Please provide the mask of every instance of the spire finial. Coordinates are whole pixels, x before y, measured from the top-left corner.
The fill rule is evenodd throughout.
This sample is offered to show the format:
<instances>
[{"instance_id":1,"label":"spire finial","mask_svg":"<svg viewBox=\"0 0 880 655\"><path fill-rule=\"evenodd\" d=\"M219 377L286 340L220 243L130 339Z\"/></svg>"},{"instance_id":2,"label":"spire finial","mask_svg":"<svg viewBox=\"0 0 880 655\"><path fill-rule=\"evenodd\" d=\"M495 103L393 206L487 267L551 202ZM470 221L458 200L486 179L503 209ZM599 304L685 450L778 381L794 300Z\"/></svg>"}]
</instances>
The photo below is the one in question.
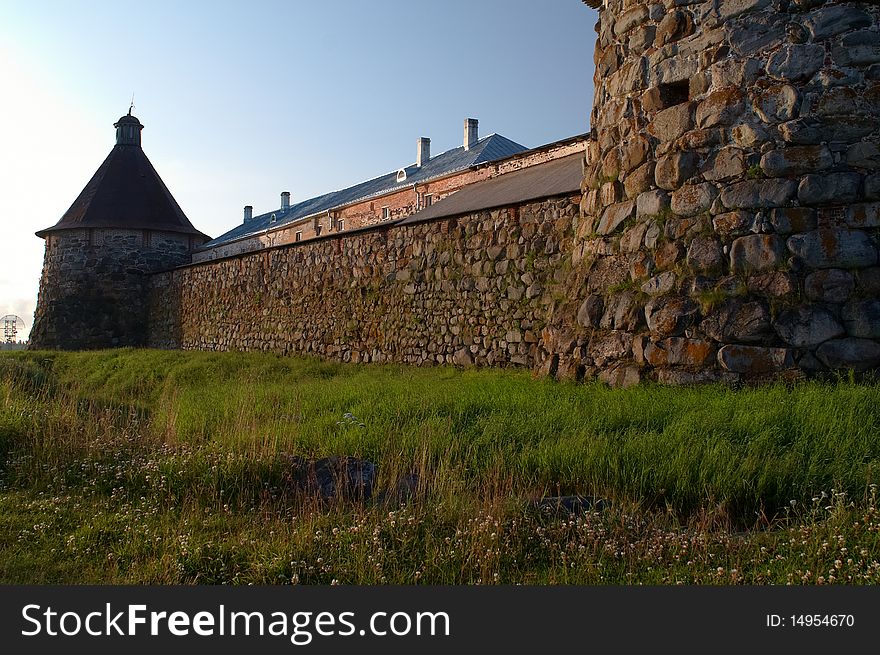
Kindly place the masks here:
<instances>
[{"instance_id":1,"label":"spire finial","mask_svg":"<svg viewBox=\"0 0 880 655\"><path fill-rule=\"evenodd\" d=\"M134 92L132 95L129 111L128 109L128 116L131 116L133 108L135 107L134 102Z\"/></svg>"}]
</instances>

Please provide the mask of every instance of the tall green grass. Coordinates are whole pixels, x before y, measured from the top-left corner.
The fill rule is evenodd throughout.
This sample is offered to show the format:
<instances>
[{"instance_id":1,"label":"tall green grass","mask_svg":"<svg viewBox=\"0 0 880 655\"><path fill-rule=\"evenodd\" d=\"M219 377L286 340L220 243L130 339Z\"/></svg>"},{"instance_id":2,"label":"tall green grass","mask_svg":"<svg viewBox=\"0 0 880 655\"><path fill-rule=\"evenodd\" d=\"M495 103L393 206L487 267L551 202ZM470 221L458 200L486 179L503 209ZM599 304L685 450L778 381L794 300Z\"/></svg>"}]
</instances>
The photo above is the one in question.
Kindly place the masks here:
<instances>
[{"instance_id":1,"label":"tall green grass","mask_svg":"<svg viewBox=\"0 0 880 655\"><path fill-rule=\"evenodd\" d=\"M51 408L58 392L88 404L87 413L123 412L144 417L140 432L156 442L211 448L239 455L270 457L282 452L310 457L354 454L400 470L425 466L456 478L459 486L475 494L492 481L537 493L582 493L665 504L685 514L709 503L726 505L731 513L747 516L756 511L772 514L833 487L853 495L863 494L880 473L880 387L844 381L734 390L722 387L670 388L651 385L615 391L598 384L574 385L534 379L522 372L344 365L273 355L122 350L71 354L10 354L1 359L6 398L29 399ZM358 417L363 427L341 421L346 412ZM4 410L2 425L23 420ZM43 443L41 448L64 448L65 434L55 446Z\"/></svg>"},{"instance_id":2,"label":"tall green grass","mask_svg":"<svg viewBox=\"0 0 880 655\"><path fill-rule=\"evenodd\" d=\"M880 386L843 380L733 390L723 387L672 388L648 385L624 390L532 379L526 372L341 364L261 354L120 350L78 353L11 353L0 355L0 511L8 526L0 529L0 579L32 581L51 552L65 551L67 559L52 564L50 580L80 581L64 562L78 561L88 580L184 582L203 581L418 582L627 582L635 566L642 581L673 581L677 548L720 549L716 555L736 559L737 545L719 532L718 541L700 541L700 530L791 527L793 519L840 517L843 500L861 499L862 528L873 523L873 491L880 469ZM408 506L325 506L289 487L287 455L315 458L332 455L360 456L378 463L380 491L390 491L403 476L416 472L420 484L416 500ZM565 517L548 521L528 513L530 499L575 493L609 499L613 510L569 523ZM802 570L777 563L760 576L757 568L733 581L808 581L820 564ZM672 568L660 577L638 566L658 540L666 544L660 561ZM700 581L714 581L716 554L705 556ZM134 524L154 541L137 546L130 533ZM832 527L811 523L809 545ZM102 569L94 559L110 557L118 568ZM858 580L873 579L869 556ZM619 545L606 554L604 541Z\"/></svg>"}]
</instances>

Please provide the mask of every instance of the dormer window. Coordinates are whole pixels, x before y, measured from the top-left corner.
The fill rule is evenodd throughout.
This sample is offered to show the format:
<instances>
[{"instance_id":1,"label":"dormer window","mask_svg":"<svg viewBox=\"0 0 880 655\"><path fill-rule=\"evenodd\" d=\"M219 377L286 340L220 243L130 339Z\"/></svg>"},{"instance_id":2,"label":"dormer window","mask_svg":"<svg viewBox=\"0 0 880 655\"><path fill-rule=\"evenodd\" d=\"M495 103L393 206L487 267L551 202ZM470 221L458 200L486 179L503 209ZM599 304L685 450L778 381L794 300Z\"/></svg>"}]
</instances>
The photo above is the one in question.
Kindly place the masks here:
<instances>
[{"instance_id":1,"label":"dormer window","mask_svg":"<svg viewBox=\"0 0 880 655\"><path fill-rule=\"evenodd\" d=\"M396 179L397 183L400 183L406 180L407 177L405 169L400 169L397 174L397 178Z\"/></svg>"}]
</instances>

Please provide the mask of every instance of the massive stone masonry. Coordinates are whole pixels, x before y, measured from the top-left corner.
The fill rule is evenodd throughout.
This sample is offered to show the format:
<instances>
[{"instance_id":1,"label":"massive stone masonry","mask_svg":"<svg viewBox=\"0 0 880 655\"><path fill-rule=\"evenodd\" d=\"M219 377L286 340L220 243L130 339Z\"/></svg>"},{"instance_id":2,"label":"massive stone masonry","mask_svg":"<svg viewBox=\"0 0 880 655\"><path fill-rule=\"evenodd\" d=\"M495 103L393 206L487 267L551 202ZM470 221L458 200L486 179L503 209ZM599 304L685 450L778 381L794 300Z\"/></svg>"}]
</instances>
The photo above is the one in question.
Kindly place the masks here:
<instances>
[{"instance_id":1,"label":"massive stone masonry","mask_svg":"<svg viewBox=\"0 0 880 655\"><path fill-rule=\"evenodd\" d=\"M807 0L607 0L599 16L595 82L596 92L582 194L413 225L382 228L244 255L153 276L149 306L150 344L162 347L313 353L347 361L393 361L413 364L518 365L561 378L592 378L623 386L648 379L672 384L788 379L835 370L873 370L880 366L880 10L874 3Z\"/></svg>"},{"instance_id":2,"label":"massive stone masonry","mask_svg":"<svg viewBox=\"0 0 880 655\"><path fill-rule=\"evenodd\" d=\"M376 227L366 232L334 236L198 264L154 276L149 307L150 345L157 347L214 350L261 350L282 353L310 353L343 361L364 362L401 362L416 365L440 364L538 367L546 358L542 332L555 308L562 305L572 275L569 254L578 217L580 194L413 225Z\"/></svg>"},{"instance_id":3,"label":"massive stone masonry","mask_svg":"<svg viewBox=\"0 0 880 655\"><path fill-rule=\"evenodd\" d=\"M30 337L30 347L72 350L130 346L141 347L146 344L147 332L146 302L152 273L185 263L189 260L189 235L136 230L93 228L60 230L47 236L44 263L34 324Z\"/></svg>"},{"instance_id":4,"label":"massive stone masonry","mask_svg":"<svg viewBox=\"0 0 880 655\"><path fill-rule=\"evenodd\" d=\"M599 373L613 383L626 384L647 378L671 383L793 377L835 369L875 370L880 363L880 269L878 265L880 202L880 8L875 3L810 0L668 0L660 1L607 0L597 27L595 97L580 220L572 252L572 266L586 271L582 285L572 289L569 311L556 311L547 323L547 366L568 377Z\"/></svg>"}]
</instances>

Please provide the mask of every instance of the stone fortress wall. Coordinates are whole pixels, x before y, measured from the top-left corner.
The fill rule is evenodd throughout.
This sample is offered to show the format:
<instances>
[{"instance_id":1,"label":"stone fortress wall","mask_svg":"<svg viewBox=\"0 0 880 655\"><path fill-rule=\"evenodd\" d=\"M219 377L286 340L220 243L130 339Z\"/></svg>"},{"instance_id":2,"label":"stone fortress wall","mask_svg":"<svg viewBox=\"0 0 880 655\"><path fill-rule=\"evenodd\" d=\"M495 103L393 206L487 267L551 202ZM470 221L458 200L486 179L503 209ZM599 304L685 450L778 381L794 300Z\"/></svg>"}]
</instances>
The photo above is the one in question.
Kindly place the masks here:
<instances>
[{"instance_id":1,"label":"stone fortress wall","mask_svg":"<svg viewBox=\"0 0 880 655\"><path fill-rule=\"evenodd\" d=\"M149 306L151 346L312 353L343 360L524 366L557 378L600 378L620 386L650 379L666 383L784 379L835 369L871 370L880 365L880 145L880 8L873 3L812 0L604 0L597 31L595 97L582 194L410 225L383 226L191 266L154 276Z\"/></svg>"},{"instance_id":2,"label":"stone fortress wall","mask_svg":"<svg viewBox=\"0 0 880 655\"><path fill-rule=\"evenodd\" d=\"M353 362L400 362L416 365L433 364L538 366L546 356L540 344L547 314L565 294L566 260L579 210L579 194L409 225L378 226L362 232L335 235L181 268L154 276L150 305L150 345L154 347L217 350L263 350L282 354L306 353Z\"/></svg>"},{"instance_id":3,"label":"stone fortress wall","mask_svg":"<svg viewBox=\"0 0 880 655\"><path fill-rule=\"evenodd\" d=\"M571 309L552 324L561 342L549 346L558 353L562 368L595 367L597 355L615 370L607 374L623 383L647 377L670 383L796 375L838 368L868 369L880 365L880 270L877 266L880 206L880 8L875 3L810 0L666 0L659 2L605 0L597 27L596 90L580 224L574 246L573 262L590 270L584 286L574 290ZM571 348L571 334L590 333L587 348ZM616 363L608 363L609 343L617 353Z\"/></svg>"},{"instance_id":4,"label":"stone fortress wall","mask_svg":"<svg viewBox=\"0 0 880 655\"><path fill-rule=\"evenodd\" d=\"M30 342L32 348L87 349L130 346L136 347L145 345L148 319L146 308L151 273L189 262L193 237L183 234L142 230L89 228L60 230L46 236L46 249L36 312Z\"/></svg>"}]
</instances>

